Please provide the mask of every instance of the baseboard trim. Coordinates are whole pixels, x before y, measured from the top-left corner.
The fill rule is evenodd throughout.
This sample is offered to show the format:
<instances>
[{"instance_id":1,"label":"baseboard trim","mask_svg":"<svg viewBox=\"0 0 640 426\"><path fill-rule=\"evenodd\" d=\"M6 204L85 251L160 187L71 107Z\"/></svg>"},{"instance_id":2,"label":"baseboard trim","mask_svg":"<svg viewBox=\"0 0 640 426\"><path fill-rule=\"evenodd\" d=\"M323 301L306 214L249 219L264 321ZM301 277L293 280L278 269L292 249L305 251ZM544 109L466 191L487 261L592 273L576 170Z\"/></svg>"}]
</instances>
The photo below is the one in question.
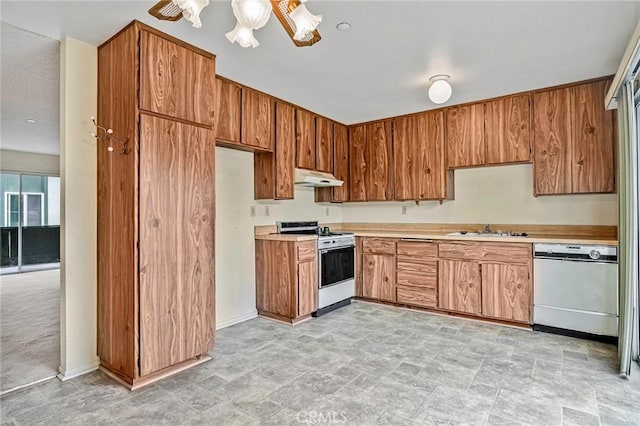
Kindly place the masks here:
<instances>
[{"instance_id":1,"label":"baseboard trim","mask_svg":"<svg viewBox=\"0 0 640 426\"><path fill-rule=\"evenodd\" d=\"M69 380L82 375L87 374L94 371L98 369L100 365L100 360L98 359L89 364L76 368L70 370L66 370L60 366L58 369L59 374L57 374L57 378L62 381Z\"/></svg>"},{"instance_id":2,"label":"baseboard trim","mask_svg":"<svg viewBox=\"0 0 640 426\"><path fill-rule=\"evenodd\" d=\"M254 311L234 317L228 320L218 323L216 327L217 330L231 326L251 319L255 318L259 315L256 309Z\"/></svg>"},{"instance_id":3,"label":"baseboard trim","mask_svg":"<svg viewBox=\"0 0 640 426\"><path fill-rule=\"evenodd\" d=\"M52 375L37 380L26 384L20 385L17 386L9 389L4 390L0 392L0 396L3 396L10 393L41 383L54 379L57 377L55 373L52 373Z\"/></svg>"}]
</instances>

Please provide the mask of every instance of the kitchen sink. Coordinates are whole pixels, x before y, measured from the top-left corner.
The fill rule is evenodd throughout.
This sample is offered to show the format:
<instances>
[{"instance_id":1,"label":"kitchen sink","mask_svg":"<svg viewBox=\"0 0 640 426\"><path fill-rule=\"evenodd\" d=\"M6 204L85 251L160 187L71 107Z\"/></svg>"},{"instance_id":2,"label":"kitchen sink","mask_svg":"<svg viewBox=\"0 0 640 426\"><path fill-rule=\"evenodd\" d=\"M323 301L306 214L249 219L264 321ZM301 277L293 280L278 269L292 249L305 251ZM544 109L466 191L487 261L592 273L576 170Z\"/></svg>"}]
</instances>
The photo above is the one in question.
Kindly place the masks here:
<instances>
[{"instance_id":1,"label":"kitchen sink","mask_svg":"<svg viewBox=\"0 0 640 426\"><path fill-rule=\"evenodd\" d=\"M506 238L515 237L526 237L529 235L526 233L516 233L512 234L508 233L486 232L473 232L460 231L456 232L450 233L446 236L459 236L463 237L470 236L495 237L502 237Z\"/></svg>"}]
</instances>

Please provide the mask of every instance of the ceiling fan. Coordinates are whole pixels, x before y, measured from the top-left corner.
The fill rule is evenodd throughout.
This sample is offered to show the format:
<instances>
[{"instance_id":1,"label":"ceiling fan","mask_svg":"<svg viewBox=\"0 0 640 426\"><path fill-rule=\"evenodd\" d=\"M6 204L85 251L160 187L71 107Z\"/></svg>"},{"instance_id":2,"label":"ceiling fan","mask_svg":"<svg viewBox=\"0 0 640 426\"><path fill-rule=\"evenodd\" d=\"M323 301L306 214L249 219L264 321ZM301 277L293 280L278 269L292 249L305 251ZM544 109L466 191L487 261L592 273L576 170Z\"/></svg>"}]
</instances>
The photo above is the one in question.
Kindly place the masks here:
<instances>
[{"instance_id":1,"label":"ceiling fan","mask_svg":"<svg viewBox=\"0 0 640 426\"><path fill-rule=\"evenodd\" d=\"M272 11L293 42L298 47L310 46L320 41L321 37L317 28L322 19L322 15L314 15L309 12L304 4L308 0L232 0L231 4L237 23L234 29L226 34L228 40L243 47L256 47L260 44L253 35L253 31L261 28L267 23ZM161 0L148 10L151 15L161 20L176 21L183 17L191 22L196 29L201 27L199 15L203 8L208 5L209 0Z\"/></svg>"}]
</instances>

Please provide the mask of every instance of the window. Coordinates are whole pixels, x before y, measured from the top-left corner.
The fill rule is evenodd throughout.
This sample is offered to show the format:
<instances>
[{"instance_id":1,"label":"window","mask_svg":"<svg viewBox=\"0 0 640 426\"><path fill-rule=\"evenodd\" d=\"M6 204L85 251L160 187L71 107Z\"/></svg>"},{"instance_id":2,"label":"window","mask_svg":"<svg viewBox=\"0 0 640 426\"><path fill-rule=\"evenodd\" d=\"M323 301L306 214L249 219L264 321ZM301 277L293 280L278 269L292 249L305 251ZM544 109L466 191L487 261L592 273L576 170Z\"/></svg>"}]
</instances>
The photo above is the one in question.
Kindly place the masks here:
<instances>
[{"instance_id":1,"label":"window","mask_svg":"<svg viewBox=\"0 0 640 426\"><path fill-rule=\"evenodd\" d=\"M23 193L23 206L25 209L25 213L23 217L23 226L44 226L44 193ZM5 226L18 226L19 216L19 194L16 192L5 192L5 205L7 206L5 212Z\"/></svg>"}]
</instances>

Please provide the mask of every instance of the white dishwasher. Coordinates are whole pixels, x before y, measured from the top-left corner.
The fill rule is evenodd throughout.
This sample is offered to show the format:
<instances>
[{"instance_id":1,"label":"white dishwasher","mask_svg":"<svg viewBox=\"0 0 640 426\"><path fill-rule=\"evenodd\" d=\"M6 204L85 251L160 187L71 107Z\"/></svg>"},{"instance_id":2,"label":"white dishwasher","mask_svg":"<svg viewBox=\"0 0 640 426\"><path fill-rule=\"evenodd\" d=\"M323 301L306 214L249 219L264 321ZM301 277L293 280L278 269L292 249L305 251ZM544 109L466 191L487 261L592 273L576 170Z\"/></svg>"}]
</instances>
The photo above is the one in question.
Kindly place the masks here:
<instances>
[{"instance_id":1,"label":"white dishwasher","mask_svg":"<svg viewBox=\"0 0 640 426\"><path fill-rule=\"evenodd\" d=\"M578 335L582 334L604 336L618 336L618 285L617 246L546 244L534 244L534 329L559 332L571 331Z\"/></svg>"}]
</instances>

